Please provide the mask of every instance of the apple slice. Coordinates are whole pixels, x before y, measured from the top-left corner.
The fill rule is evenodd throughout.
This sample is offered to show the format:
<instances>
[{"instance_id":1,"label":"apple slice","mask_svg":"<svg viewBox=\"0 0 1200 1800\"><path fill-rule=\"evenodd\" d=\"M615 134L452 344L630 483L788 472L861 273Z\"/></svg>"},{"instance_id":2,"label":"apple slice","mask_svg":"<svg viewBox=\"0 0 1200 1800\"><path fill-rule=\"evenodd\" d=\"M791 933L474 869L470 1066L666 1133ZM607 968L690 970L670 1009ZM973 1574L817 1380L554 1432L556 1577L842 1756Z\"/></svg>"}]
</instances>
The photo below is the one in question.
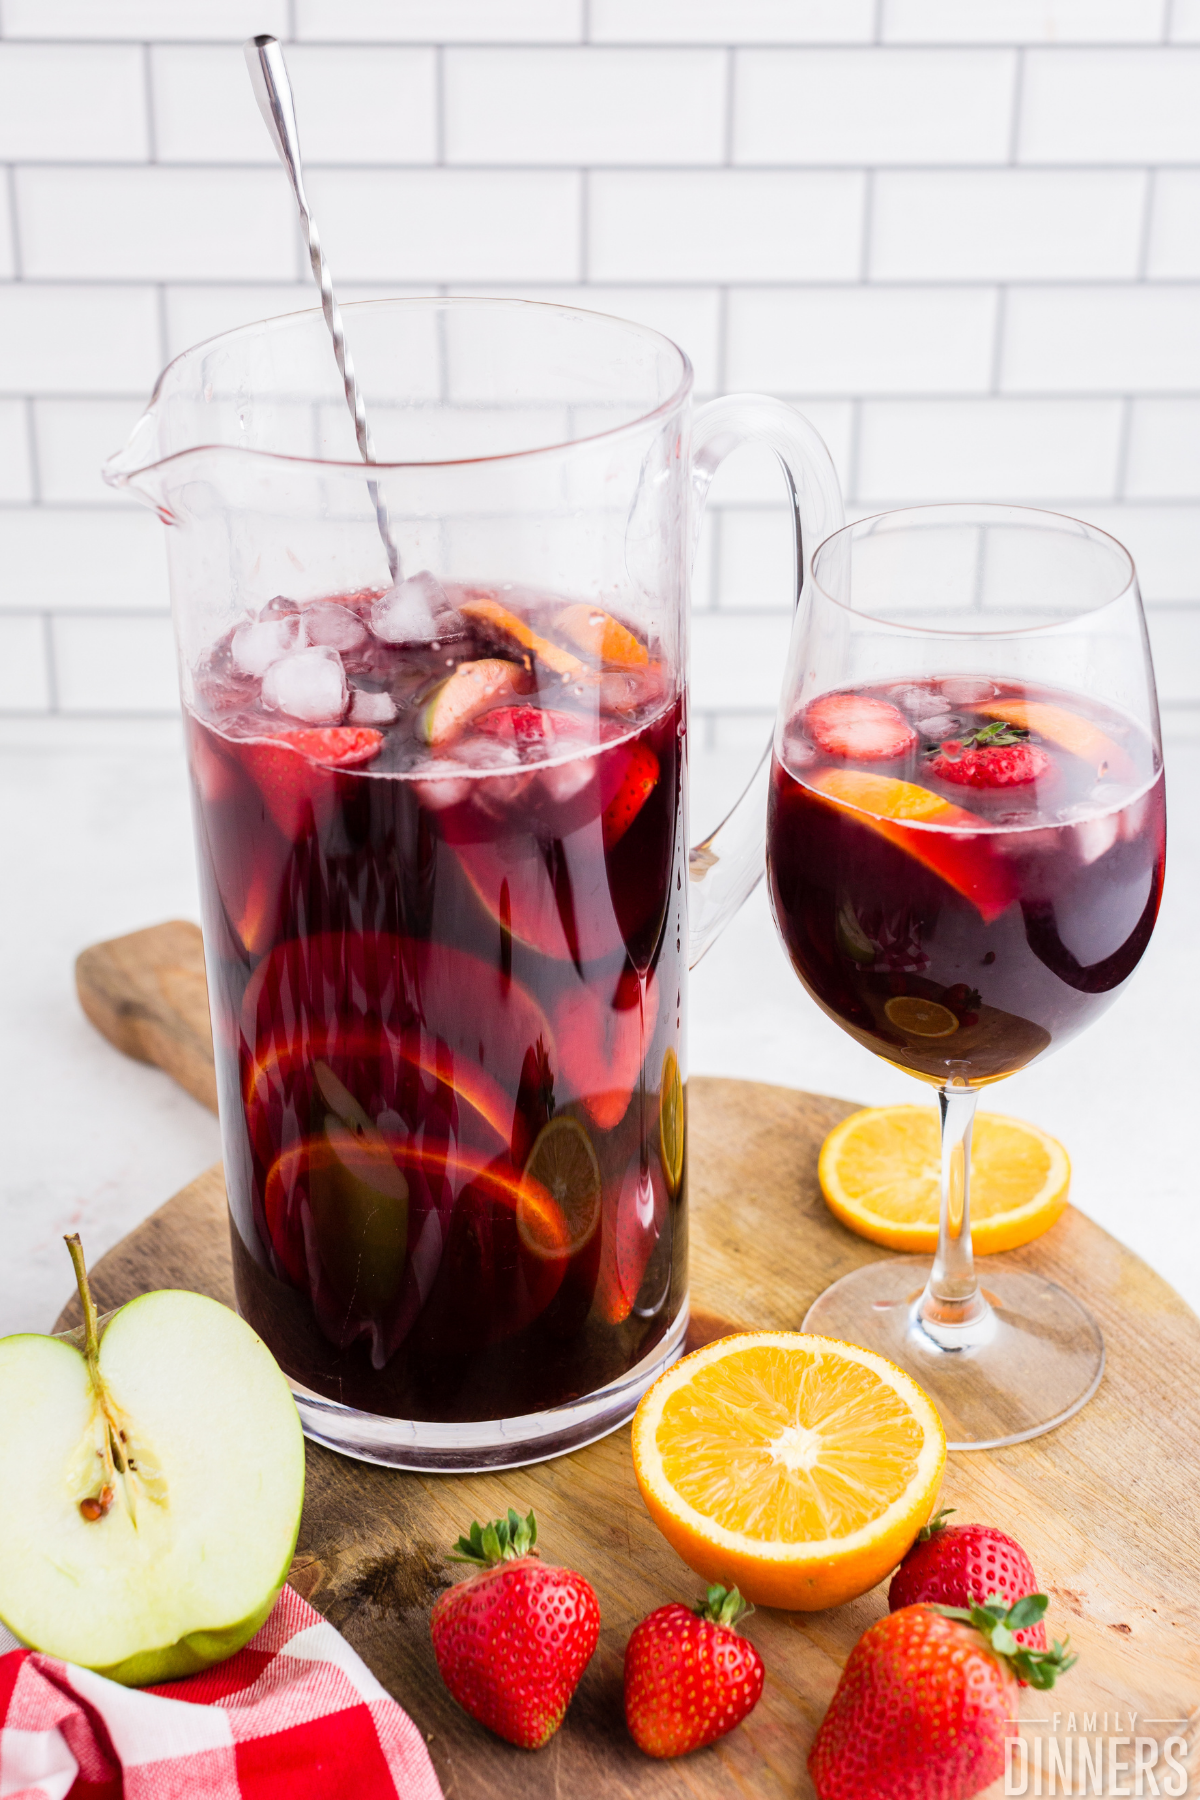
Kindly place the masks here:
<instances>
[{"instance_id":1,"label":"apple slice","mask_svg":"<svg viewBox=\"0 0 1200 1800\"><path fill-rule=\"evenodd\" d=\"M450 676L433 690L424 707L419 724L420 735L429 746L438 747L452 743L473 719L492 708L529 691L532 684L527 672L518 664L498 658L485 658L458 664Z\"/></svg>"},{"instance_id":2,"label":"apple slice","mask_svg":"<svg viewBox=\"0 0 1200 1800\"><path fill-rule=\"evenodd\" d=\"M828 769L810 779L811 787L837 805L852 808L860 821L927 866L976 907L986 924L993 922L1017 897L1017 881L1012 867L991 843L980 817L919 785L893 777L849 769Z\"/></svg>"},{"instance_id":3,"label":"apple slice","mask_svg":"<svg viewBox=\"0 0 1200 1800\"><path fill-rule=\"evenodd\" d=\"M0 1463L10 1478L0 1485L0 1618L23 1643L131 1686L162 1683L200 1670L240 1650L266 1620L287 1574L296 1541L304 1492L304 1443L292 1395L272 1355L234 1312L196 1293L167 1290L142 1295L117 1311L100 1338L77 1237L69 1240L85 1311L84 1350L63 1339L29 1334L0 1339Z\"/></svg>"}]
</instances>

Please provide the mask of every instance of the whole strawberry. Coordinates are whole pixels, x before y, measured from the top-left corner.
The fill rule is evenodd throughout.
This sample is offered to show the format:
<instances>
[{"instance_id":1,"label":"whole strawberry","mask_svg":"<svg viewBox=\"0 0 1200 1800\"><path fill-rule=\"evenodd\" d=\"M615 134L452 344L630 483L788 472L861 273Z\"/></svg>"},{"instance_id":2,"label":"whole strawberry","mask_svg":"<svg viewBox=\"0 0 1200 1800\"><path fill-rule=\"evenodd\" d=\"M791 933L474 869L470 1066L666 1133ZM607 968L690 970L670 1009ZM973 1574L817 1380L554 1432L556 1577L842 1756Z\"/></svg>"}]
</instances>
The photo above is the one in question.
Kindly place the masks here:
<instances>
[{"instance_id":1,"label":"whole strawberry","mask_svg":"<svg viewBox=\"0 0 1200 1800\"><path fill-rule=\"evenodd\" d=\"M598 1640L600 1609L591 1585L576 1572L544 1563L533 1550L538 1531L532 1511L523 1519L510 1507L507 1517L483 1527L474 1521L468 1537L460 1537L450 1560L474 1565L478 1572L443 1593L433 1607L430 1621L435 1657L448 1690L466 1711L498 1735L523 1748L540 1748L555 1732Z\"/></svg>"},{"instance_id":2,"label":"whole strawberry","mask_svg":"<svg viewBox=\"0 0 1200 1800\"><path fill-rule=\"evenodd\" d=\"M734 1729L754 1708L763 1692L764 1666L756 1649L734 1627L751 1610L736 1589L713 1584L693 1610L675 1602L657 1609L635 1627L625 1651L624 1688L626 1719L635 1742L647 1755L662 1758L680 1756L710 1743Z\"/></svg>"},{"instance_id":3,"label":"whole strawberry","mask_svg":"<svg viewBox=\"0 0 1200 1800\"><path fill-rule=\"evenodd\" d=\"M956 1608L915 1605L887 1615L865 1632L850 1655L808 1758L818 1800L969 1800L1004 1774L1004 1740L1017 1734L1018 1679L1038 1688L1048 1688L1074 1661L1063 1644L1045 1652L1022 1649L1014 1634L1040 1620L1047 1604L1045 1596L1033 1595L1012 1606Z\"/></svg>"},{"instance_id":4,"label":"whole strawberry","mask_svg":"<svg viewBox=\"0 0 1200 1800\"><path fill-rule=\"evenodd\" d=\"M1019 1544L998 1529L980 1524L948 1526L945 1522L953 1509L943 1509L925 1526L896 1571L889 1588L889 1607L892 1612L921 1601L962 1607L997 1599L1010 1606L1022 1596L1039 1592L1039 1585L1028 1557ZM1017 1633L1017 1641L1028 1649L1046 1650L1045 1624L1040 1622Z\"/></svg>"}]
</instances>

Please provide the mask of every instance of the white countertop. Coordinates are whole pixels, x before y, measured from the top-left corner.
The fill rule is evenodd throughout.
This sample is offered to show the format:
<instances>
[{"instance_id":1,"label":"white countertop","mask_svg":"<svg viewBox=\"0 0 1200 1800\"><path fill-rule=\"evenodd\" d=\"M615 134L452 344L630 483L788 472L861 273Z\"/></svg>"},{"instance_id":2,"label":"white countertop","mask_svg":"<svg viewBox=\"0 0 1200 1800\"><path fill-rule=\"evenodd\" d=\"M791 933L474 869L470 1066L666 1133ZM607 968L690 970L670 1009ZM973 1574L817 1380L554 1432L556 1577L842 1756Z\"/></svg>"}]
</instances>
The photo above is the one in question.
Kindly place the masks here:
<instances>
[{"instance_id":1,"label":"white countertop","mask_svg":"<svg viewBox=\"0 0 1200 1800\"><path fill-rule=\"evenodd\" d=\"M161 1073L123 1058L95 1033L79 1009L73 986L73 958L87 944L168 918L198 916L180 733L176 725L11 720L0 729L0 838L7 852L0 901L9 954L0 976L0 1078L10 1122L0 1180L0 1332L48 1328L72 1285L62 1233L78 1229L91 1261L220 1154L217 1122ZM1200 744L1169 746L1170 846L1164 905L1153 941L1127 992L1090 1031L1034 1069L989 1092L985 1105L1032 1119L1064 1140L1073 1160L1073 1201L1142 1255L1200 1311L1200 1225L1195 1170L1196 1018L1200 1012L1196 893L1200 891ZM696 972L691 989L690 1070L776 1082L875 1103L918 1099L924 1089L850 1041L808 1001L778 946L762 886ZM711 823L717 792L730 788L733 771L695 756L698 824Z\"/></svg>"}]
</instances>

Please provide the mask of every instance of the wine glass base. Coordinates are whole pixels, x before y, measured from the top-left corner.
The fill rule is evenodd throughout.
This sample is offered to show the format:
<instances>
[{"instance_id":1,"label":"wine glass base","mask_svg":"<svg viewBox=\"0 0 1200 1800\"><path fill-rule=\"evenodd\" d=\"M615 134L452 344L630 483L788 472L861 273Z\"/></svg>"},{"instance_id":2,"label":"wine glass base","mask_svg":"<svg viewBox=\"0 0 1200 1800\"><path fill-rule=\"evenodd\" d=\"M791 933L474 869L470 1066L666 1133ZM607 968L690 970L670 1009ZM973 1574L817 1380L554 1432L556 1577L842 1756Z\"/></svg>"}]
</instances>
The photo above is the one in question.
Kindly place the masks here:
<instances>
[{"instance_id":1,"label":"wine glass base","mask_svg":"<svg viewBox=\"0 0 1200 1800\"><path fill-rule=\"evenodd\" d=\"M802 1330L844 1340L880 1353L904 1368L938 1406L950 1450L986 1450L1031 1439L1057 1427L1081 1408L1097 1389L1104 1369L1105 1351L1101 1331L1087 1310L1064 1289L1044 1278L1006 1265L1003 1258L988 1257L976 1271L990 1311L955 1344L953 1333L941 1328L937 1342L924 1327L918 1313L929 1268L922 1259L905 1257L868 1264L833 1284L818 1298L805 1317Z\"/></svg>"}]
</instances>

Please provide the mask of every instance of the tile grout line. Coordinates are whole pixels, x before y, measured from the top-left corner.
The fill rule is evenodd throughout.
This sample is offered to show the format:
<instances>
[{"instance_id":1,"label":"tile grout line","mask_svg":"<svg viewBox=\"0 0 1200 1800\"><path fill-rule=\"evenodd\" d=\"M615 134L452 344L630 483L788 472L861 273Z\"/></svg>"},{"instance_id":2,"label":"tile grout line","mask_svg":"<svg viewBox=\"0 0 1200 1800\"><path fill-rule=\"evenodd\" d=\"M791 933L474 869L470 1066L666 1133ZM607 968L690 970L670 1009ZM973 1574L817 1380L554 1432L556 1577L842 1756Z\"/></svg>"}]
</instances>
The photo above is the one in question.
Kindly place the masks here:
<instances>
[{"instance_id":1,"label":"tile grout line","mask_svg":"<svg viewBox=\"0 0 1200 1800\"><path fill-rule=\"evenodd\" d=\"M48 712L53 715L59 714L59 688L56 663L56 650L53 625L53 615L45 611L42 615L42 636L45 664Z\"/></svg>"},{"instance_id":2,"label":"tile grout line","mask_svg":"<svg viewBox=\"0 0 1200 1800\"><path fill-rule=\"evenodd\" d=\"M725 48L724 87L723 154L723 165L729 169L734 166L735 127L736 53L734 47L729 46Z\"/></svg>"},{"instance_id":3,"label":"tile grout line","mask_svg":"<svg viewBox=\"0 0 1200 1800\"><path fill-rule=\"evenodd\" d=\"M35 415L36 398L33 394L25 396L25 414L27 449L30 473L31 506L36 508L41 505L42 488Z\"/></svg>"},{"instance_id":4,"label":"tile grout line","mask_svg":"<svg viewBox=\"0 0 1200 1800\"><path fill-rule=\"evenodd\" d=\"M1136 268L1136 282L1147 284L1152 240L1154 216L1157 203L1158 171L1154 166L1147 169L1143 195L1143 211Z\"/></svg>"},{"instance_id":5,"label":"tile grout line","mask_svg":"<svg viewBox=\"0 0 1200 1800\"><path fill-rule=\"evenodd\" d=\"M1010 167L1018 167L1024 92L1025 62L1025 46L1018 46L1016 52L1016 60L1014 73L1008 163Z\"/></svg>"},{"instance_id":6,"label":"tile grout line","mask_svg":"<svg viewBox=\"0 0 1200 1800\"><path fill-rule=\"evenodd\" d=\"M1134 397L1127 394L1123 399L1119 427L1113 498L1114 503L1118 504L1123 501L1128 474L1128 466L1132 432Z\"/></svg>"},{"instance_id":7,"label":"tile grout line","mask_svg":"<svg viewBox=\"0 0 1200 1800\"><path fill-rule=\"evenodd\" d=\"M440 168L446 167L445 73L445 45L439 44L434 47L434 116L435 138L435 165Z\"/></svg>"},{"instance_id":8,"label":"tile grout line","mask_svg":"<svg viewBox=\"0 0 1200 1800\"><path fill-rule=\"evenodd\" d=\"M578 244L578 264L580 271L579 280L584 286L589 285L590 182L590 170L585 167L579 170L579 188L578 193L579 215Z\"/></svg>"},{"instance_id":9,"label":"tile grout line","mask_svg":"<svg viewBox=\"0 0 1200 1800\"><path fill-rule=\"evenodd\" d=\"M872 260L872 242L876 170L868 167L864 172L859 270L858 283L866 286L870 280L870 271Z\"/></svg>"},{"instance_id":10,"label":"tile grout line","mask_svg":"<svg viewBox=\"0 0 1200 1800\"><path fill-rule=\"evenodd\" d=\"M851 404L851 419L846 476L846 499L851 506L857 505L860 486L860 463L862 428L863 400L861 396L855 396Z\"/></svg>"},{"instance_id":11,"label":"tile grout line","mask_svg":"<svg viewBox=\"0 0 1200 1800\"><path fill-rule=\"evenodd\" d=\"M1007 325L1008 295L1008 283L1000 283L997 287L991 366L989 378L988 396L996 398L1001 397L1004 360L1004 338Z\"/></svg>"},{"instance_id":12,"label":"tile grout line","mask_svg":"<svg viewBox=\"0 0 1200 1800\"><path fill-rule=\"evenodd\" d=\"M159 337L160 368L165 368L171 357L169 322L166 283L161 282L156 285L156 314Z\"/></svg>"},{"instance_id":13,"label":"tile grout line","mask_svg":"<svg viewBox=\"0 0 1200 1800\"><path fill-rule=\"evenodd\" d=\"M19 282L23 279L23 267L18 219L18 198L16 180L16 165L10 162L6 165L5 176L9 207L10 223L10 248L14 281Z\"/></svg>"},{"instance_id":14,"label":"tile grout line","mask_svg":"<svg viewBox=\"0 0 1200 1800\"><path fill-rule=\"evenodd\" d=\"M147 163L152 166L158 164L158 155L156 115L152 66L152 45L146 41L142 46L143 82L147 152Z\"/></svg>"}]
</instances>

